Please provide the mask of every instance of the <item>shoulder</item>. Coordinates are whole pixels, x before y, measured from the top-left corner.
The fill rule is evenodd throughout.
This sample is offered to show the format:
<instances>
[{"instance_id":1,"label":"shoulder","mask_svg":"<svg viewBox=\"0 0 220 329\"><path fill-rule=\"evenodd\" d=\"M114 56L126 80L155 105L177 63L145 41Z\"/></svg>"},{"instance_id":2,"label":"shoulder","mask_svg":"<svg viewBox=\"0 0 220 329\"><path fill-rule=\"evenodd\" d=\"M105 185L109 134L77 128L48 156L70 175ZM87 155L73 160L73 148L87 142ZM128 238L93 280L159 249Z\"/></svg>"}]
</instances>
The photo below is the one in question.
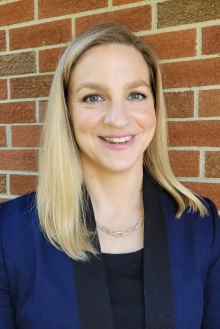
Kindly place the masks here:
<instances>
[{"instance_id":1,"label":"shoulder","mask_svg":"<svg viewBox=\"0 0 220 329\"><path fill-rule=\"evenodd\" d=\"M36 211L36 194L37 193L33 192L16 198L6 202L0 203L0 226L2 227L8 223L12 223L15 224L18 220L22 220L24 218L30 217L32 213Z\"/></svg>"},{"instance_id":2,"label":"shoulder","mask_svg":"<svg viewBox=\"0 0 220 329\"><path fill-rule=\"evenodd\" d=\"M34 192L14 199L0 204L0 231L1 241L6 244L15 242L15 240L24 238L28 233L37 232L39 225L36 203L36 193Z\"/></svg>"},{"instance_id":3,"label":"shoulder","mask_svg":"<svg viewBox=\"0 0 220 329\"><path fill-rule=\"evenodd\" d=\"M198 249L203 250L204 255L207 252L211 253L210 258L217 258L220 254L220 219L217 208L213 201L208 198L204 197L199 197L201 201L207 210L207 213L203 218L200 214L198 210L194 212L187 207L186 208L179 219L175 219L177 211L177 205L175 201L165 190L161 189L162 195L162 203L167 225L168 229L177 241L178 243L180 237L184 237L189 240L191 239L192 244L199 246Z\"/></svg>"},{"instance_id":4,"label":"shoulder","mask_svg":"<svg viewBox=\"0 0 220 329\"><path fill-rule=\"evenodd\" d=\"M198 211L192 212L187 206L182 214L181 218L185 218L187 217L196 219L201 218L203 218L220 219L217 208L213 201L210 199L205 197L199 196L198 197L207 210L207 214L203 217L201 217ZM161 193L161 199L164 210L167 211L172 212L173 215L176 214L178 209L177 204L173 197L164 189L160 186L159 185L159 189Z\"/></svg>"},{"instance_id":5,"label":"shoulder","mask_svg":"<svg viewBox=\"0 0 220 329\"><path fill-rule=\"evenodd\" d=\"M28 206L33 205L33 201L34 203L36 199L36 194L35 192L31 192L33 193L26 194L18 197L11 200L0 203L0 214L2 214L6 212L10 212L15 211L19 209L25 208Z\"/></svg>"},{"instance_id":6,"label":"shoulder","mask_svg":"<svg viewBox=\"0 0 220 329\"><path fill-rule=\"evenodd\" d=\"M190 231L194 231L196 235L202 236L207 240L211 241L214 234L220 235L220 219L217 208L213 201L208 198L199 196L200 200L205 207L207 211L206 215L202 217L198 211L193 211L187 206L179 219L175 219L178 209L177 204L173 197L166 191L160 187L162 205L165 216L166 217L167 225L172 227L173 225L179 227L180 229L184 228Z\"/></svg>"},{"instance_id":7,"label":"shoulder","mask_svg":"<svg viewBox=\"0 0 220 329\"><path fill-rule=\"evenodd\" d=\"M212 200L208 198L202 198L203 202L204 202L209 214L209 216L215 217L219 219L220 219L219 214L218 216L218 211L216 206Z\"/></svg>"}]
</instances>

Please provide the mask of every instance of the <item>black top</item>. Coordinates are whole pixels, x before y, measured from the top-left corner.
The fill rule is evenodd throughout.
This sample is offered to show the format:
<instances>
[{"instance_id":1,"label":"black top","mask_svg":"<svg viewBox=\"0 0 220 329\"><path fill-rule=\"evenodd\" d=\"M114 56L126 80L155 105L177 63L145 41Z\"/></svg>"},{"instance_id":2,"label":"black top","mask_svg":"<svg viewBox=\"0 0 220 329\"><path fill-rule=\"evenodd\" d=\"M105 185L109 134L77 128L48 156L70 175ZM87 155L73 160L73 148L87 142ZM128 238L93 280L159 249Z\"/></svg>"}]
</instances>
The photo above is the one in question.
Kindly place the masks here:
<instances>
[{"instance_id":1,"label":"black top","mask_svg":"<svg viewBox=\"0 0 220 329\"><path fill-rule=\"evenodd\" d=\"M115 325L115 329L140 329L144 328L144 297L143 274L143 249L135 252L120 254L112 254L102 253L105 268L109 291L110 299Z\"/></svg>"}]
</instances>

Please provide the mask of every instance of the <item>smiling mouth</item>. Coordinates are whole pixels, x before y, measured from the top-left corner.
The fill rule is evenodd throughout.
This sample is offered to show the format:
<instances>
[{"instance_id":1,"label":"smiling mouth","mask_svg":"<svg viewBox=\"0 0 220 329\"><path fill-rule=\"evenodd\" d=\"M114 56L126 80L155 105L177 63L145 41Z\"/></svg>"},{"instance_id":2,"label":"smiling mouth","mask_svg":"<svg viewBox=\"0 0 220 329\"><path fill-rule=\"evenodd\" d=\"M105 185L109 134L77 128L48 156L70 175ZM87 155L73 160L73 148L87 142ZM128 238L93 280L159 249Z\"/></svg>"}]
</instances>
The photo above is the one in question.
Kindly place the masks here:
<instances>
[{"instance_id":1,"label":"smiling mouth","mask_svg":"<svg viewBox=\"0 0 220 329\"><path fill-rule=\"evenodd\" d=\"M105 138L100 136L100 138L107 142L111 144L124 144L131 140L133 136L129 136L118 138Z\"/></svg>"}]
</instances>

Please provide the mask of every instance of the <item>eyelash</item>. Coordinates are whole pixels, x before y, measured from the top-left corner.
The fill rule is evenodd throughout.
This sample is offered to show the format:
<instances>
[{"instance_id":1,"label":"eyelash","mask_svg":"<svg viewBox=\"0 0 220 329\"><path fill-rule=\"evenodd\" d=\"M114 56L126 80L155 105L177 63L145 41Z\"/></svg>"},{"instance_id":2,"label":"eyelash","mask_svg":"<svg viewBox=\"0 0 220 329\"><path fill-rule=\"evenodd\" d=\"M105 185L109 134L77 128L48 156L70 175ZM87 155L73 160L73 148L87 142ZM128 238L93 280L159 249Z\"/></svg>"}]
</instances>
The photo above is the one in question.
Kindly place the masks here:
<instances>
[{"instance_id":1,"label":"eyelash","mask_svg":"<svg viewBox=\"0 0 220 329\"><path fill-rule=\"evenodd\" d=\"M86 95L82 100L82 102L86 103L90 105L93 105L99 102L100 101L90 102L86 102L86 99L92 96L97 96L102 97L101 95L97 94L88 94L90 95ZM129 95L130 96L134 94L138 94L144 97L142 98L145 99L146 99L147 96L142 93L138 92L134 92ZM140 100L132 100L135 101L142 101Z\"/></svg>"}]
</instances>

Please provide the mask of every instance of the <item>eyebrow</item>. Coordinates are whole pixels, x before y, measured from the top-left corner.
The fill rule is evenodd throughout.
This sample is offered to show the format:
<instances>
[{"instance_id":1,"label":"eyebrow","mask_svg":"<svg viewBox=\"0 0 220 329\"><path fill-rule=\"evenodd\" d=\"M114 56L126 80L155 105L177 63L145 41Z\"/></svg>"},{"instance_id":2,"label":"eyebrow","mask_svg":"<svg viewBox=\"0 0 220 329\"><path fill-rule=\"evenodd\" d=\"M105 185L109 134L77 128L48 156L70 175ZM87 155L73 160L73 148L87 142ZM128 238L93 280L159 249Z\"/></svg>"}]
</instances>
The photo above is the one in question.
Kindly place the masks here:
<instances>
[{"instance_id":1,"label":"eyebrow","mask_svg":"<svg viewBox=\"0 0 220 329\"><path fill-rule=\"evenodd\" d=\"M93 82L84 82L86 83L81 83L78 87L75 92L76 93L82 89L84 88L97 89L101 90L106 89L108 89L108 87L102 84L97 83ZM144 86L148 87L150 90L150 87L148 83L144 80L139 80L137 81L129 82L125 84L125 87L128 88L135 88L139 87Z\"/></svg>"}]
</instances>

